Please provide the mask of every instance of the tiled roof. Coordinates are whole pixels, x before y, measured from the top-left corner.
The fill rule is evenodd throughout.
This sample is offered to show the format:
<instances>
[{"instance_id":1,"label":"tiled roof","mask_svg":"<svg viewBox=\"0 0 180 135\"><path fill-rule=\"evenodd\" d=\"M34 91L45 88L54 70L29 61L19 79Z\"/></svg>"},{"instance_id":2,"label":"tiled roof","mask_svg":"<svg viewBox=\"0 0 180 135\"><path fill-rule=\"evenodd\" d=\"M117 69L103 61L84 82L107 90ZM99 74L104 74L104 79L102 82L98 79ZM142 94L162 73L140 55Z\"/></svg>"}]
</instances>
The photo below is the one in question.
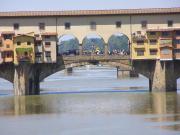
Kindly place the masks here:
<instances>
[{"instance_id":1,"label":"tiled roof","mask_svg":"<svg viewBox=\"0 0 180 135\"><path fill-rule=\"evenodd\" d=\"M29 34L19 34L13 37L19 37L24 36L33 37L35 37Z\"/></svg>"},{"instance_id":2,"label":"tiled roof","mask_svg":"<svg viewBox=\"0 0 180 135\"><path fill-rule=\"evenodd\" d=\"M62 11L24 11L6 12L0 12L0 17L22 17L39 16L89 16L96 15L94 16L105 15L128 15L145 14L167 14L176 13L180 13L180 7L175 7L177 8L156 8L138 9L128 9L104 10L80 10Z\"/></svg>"},{"instance_id":3,"label":"tiled roof","mask_svg":"<svg viewBox=\"0 0 180 135\"><path fill-rule=\"evenodd\" d=\"M13 34L14 36L15 32L13 31L5 31L1 32L2 35L7 34Z\"/></svg>"},{"instance_id":4,"label":"tiled roof","mask_svg":"<svg viewBox=\"0 0 180 135\"><path fill-rule=\"evenodd\" d=\"M46 33L41 33L41 36L56 36L58 34L55 32L44 32Z\"/></svg>"},{"instance_id":5,"label":"tiled roof","mask_svg":"<svg viewBox=\"0 0 180 135\"><path fill-rule=\"evenodd\" d=\"M173 31L180 30L180 28L162 28L160 29L149 29L145 30L148 32L152 32L157 31L155 32L162 31Z\"/></svg>"}]
</instances>

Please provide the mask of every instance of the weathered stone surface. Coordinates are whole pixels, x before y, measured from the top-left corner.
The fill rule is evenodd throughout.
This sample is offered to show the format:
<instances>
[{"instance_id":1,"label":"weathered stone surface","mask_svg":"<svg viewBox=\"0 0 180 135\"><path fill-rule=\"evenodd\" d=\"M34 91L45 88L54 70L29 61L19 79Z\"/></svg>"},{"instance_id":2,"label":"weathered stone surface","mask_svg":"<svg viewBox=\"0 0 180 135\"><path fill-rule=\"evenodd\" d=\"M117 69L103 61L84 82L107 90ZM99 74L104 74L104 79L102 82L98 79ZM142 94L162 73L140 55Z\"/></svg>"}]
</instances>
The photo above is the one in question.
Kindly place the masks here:
<instances>
[{"instance_id":1,"label":"weathered stone surface","mask_svg":"<svg viewBox=\"0 0 180 135\"><path fill-rule=\"evenodd\" d=\"M145 76L149 79L149 90L154 92L158 91L165 92L172 91L176 91L177 89L176 79L177 79L175 70L177 67L175 69L174 65L174 61L169 61L151 60L147 60L145 61L133 61L133 66L134 70L141 74Z\"/></svg>"},{"instance_id":2,"label":"weathered stone surface","mask_svg":"<svg viewBox=\"0 0 180 135\"><path fill-rule=\"evenodd\" d=\"M152 79L151 77L152 83L152 91L159 91L163 92L172 91L176 91L177 89L176 79L174 69L174 62L172 61L161 61L157 60L156 63L154 73L152 71Z\"/></svg>"},{"instance_id":3,"label":"weathered stone surface","mask_svg":"<svg viewBox=\"0 0 180 135\"><path fill-rule=\"evenodd\" d=\"M17 66L15 66L14 75L14 87L15 95L28 95L39 94L39 70L37 65L36 64L32 64L22 63Z\"/></svg>"}]
</instances>

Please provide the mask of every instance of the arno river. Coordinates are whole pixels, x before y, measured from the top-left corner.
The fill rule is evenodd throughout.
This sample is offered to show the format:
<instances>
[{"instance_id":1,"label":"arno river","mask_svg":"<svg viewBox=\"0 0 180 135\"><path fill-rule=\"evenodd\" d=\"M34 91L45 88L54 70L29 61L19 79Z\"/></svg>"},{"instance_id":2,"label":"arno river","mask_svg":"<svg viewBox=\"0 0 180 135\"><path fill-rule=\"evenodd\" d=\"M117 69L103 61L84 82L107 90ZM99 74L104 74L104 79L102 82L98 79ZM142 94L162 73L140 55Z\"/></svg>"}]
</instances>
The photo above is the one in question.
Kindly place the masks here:
<instances>
[{"instance_id":1,"label":"arno river","mask_svg":"<svg viewBox=\"0 0 180 135\"><path fill-rule=\"evenodd\" d=\"M180 135L180 92L174 93L148 93L148 80L141 76L138 78L134 78L116 79L116 69L105 67L87 67L74 69L72 74L66 74L62 71L51 76L41 83L41 95L37 96L23 96L17 97L13 96L12 84L0 79L0 135Z\"/></svg>"}]
</instances>

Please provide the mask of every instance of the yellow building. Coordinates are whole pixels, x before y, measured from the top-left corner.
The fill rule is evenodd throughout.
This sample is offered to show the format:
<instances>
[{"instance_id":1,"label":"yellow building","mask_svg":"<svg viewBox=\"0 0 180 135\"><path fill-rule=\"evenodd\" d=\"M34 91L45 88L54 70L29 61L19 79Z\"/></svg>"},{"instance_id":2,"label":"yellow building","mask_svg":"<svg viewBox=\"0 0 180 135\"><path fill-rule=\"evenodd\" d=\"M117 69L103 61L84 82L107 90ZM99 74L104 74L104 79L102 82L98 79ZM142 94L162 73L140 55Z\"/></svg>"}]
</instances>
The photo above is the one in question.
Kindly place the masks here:
<instances>
[{"instance_id":1,"label":"yellow building","mask_svg":"<svg viewBox=\"0 0 180 135\"><path fill-rule=\"evenodd\" d=\"M144 34L140 31L139 31L135 33L133 33L132 46L132 53L131 55L132 59L145 59L147 58L149 54L148 41L146 35Z\"/></svg>"},{"instance_id":2,"label":"yellow building","mask_svg":"<svg viewBox=\"0 0 180 135\"><path fill-rule=\"evenodd\" d=\"M14 64L18 65L20 62L24 62L33 63L35 62L35 58L34 43L35 45L34 40L34 34L32 33L28 33L30 34L23 34L15 36L13 41L14 43Z\"/></svg>"},{"instance_id":3,"label":"yellow building","mask_svg":"<svg viewBox=\"0 0 180 135\"><path fill-rule=\"evenodd\" d=\"M141 34L141 32L140 31L138 36L138 34L134 34L133 36L132 47L132 59L136 60L141 59L159 59L162 61L164 61L176 59L180 59L180 46L179 48L180 40L180 29L176 28L166 28L162 29L148 29L145 34Z\"/></svg>"},{"instance_id":4,"label":"yellow building","mask_svg":"<svg viewBox=\"0 0 180 135\"><path fill-rule=\"evenodd\" d=\"M2 58L1 62L6 62L10 63L8 62L13 62L13 37L15 33L12 31L5 31L1 32L1 39L2 37L1 41L0 50L1 50Z\"/></svg>"}]
</instances>

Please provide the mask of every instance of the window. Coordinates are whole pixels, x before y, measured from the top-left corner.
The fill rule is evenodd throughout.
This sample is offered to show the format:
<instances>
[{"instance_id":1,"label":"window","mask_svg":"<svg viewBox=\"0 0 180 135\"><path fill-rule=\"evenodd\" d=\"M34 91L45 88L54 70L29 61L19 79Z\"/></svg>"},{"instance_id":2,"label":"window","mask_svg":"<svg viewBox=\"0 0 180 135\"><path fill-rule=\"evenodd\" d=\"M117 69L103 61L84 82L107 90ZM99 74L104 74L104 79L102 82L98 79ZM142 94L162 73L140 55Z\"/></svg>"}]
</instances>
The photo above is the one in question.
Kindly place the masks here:
<instances>
[{"instance_id":1,"label":"window","mask_svg":"<svg viewBox=\"0 0 180 135\"><path fill-rule=\"evenodd\" d=\"M46 51L45 54L46 57L51 57L51 52L50 51Z\"/></svg>"},{"instance_id":2,"label":"window","mask_svg":"<svg viewBox=\"0 0 180 135\"><path fill-rule=\"evenodd\" d=\"M144 41L142 40L138 40L137 43L137 45L144 45Z\"/></svg>"},{"instance_id":3,"label":"window","mask_svg":"<svg viewBox=\"0 0 180 135\"><path fill-rule=\"evenodd\" d=\"M121 21L117 21L116 24L116 28L121 28Z\"/></svg>"},{"instance_id":4,"label":"window","mask_svg":"<svg viewBox=\"0 0 180 135\"><path fill-rule=\"evenodd\" d=\"M150 45L156 45L157 44L157 40L155 39L151 39L150 41L149 39Z\"/></svg>"},{"instance_id":5,"label":"window","mask_svg":"<svg viewBox=\"0 0 180 135\"><path fill-rule=\"evenodd\" d=\"M90 29L92 30L96 30L96 22L90 22Z\"/></svg>"},{"instance_id":6,"label":"window","mask_svg":"<svg viewBox=\"0 0 180 135\"><path fill-rule=\"evenodd\" d=\"M156 32L150 32L150 34L151 36L156 35Z\"/></svg>"},{"instance_id":7,"label":"window","mask_svg":"<svg viewBox=\"0 0 180 135\"><path fill-rule=\"evenodd\" d=\"M3 35L5 40L10 39L11 40L12 39L12 35L10 34L5 34L7 35Z\"/></svg>"},{"instance_id":8,"label":"window","mask_svg":"<svg viewBox=\"0 0 180 135\"><path fill-rule=\"evenodd\" d=\"M7 43L6 48L10 48L10 45L8 44Z\"/></svg>"},{"instance_id":9,"label":"window","mask_svg":"<svg viewBox=\"0 0 180 135\"><path fill-rule=\"evenodd\" d=\"M174 53L180 53L180 49L176 49L175 48Z\"/></svg>"},{"instance_id":10,"label":"window","mask_svg":"<svg viewBox=\"0 0 180 135\"><path fill-rule=\"evenodd\" d=\"M147 27L147 21L142 21L141 24L142 29L146 29Z\"/></svg>"},{"instance_id":11,"label":"window","mask_svg":"<svg viewBox=\"0 0 180 135\"><path fill-rule=\"evenodd\" d=\"M45 42L45 46L48 47L51 45L51 42Z\"/></svg>"},{"instance_id":12,"label":"window","mask_svg":"<svg viewBox=\"0 0 180 135\"><path fill-rule=\"evenodd\" d=\"M157 50L155 49L151 50L150 51L150 55L157 55Z\"/></svg>"},{"instance_id":13,"label":"window","mask_svg":"<svg viewBox=\"0 0 180 135\"><path fill-rule=\"evenodd\" d=\"M27 45L31 45L31 42L29 41L28 40Z\"/></svg>"},{"instance_id":14,"label":"window","mask_svg":"<svg viewBox=\"0 0 180 135\"><path fill-rule=\"evenodd\" d=\"M47 35L46 34L45 39L49 39L50 37L51 36Z\"/></svg>"},{"instance_id":15,"label":"window","mask_svg":"<svg viewBox=\"0 0 180 135\"><path fill-rule=\"evenodd\" d=\"M180 30L178 31L176 31L176 36L180 36Z\"/></svg>"},{"instance_id":16,"label":"window","mask_svg":"<svg viewBox=\"0 0 180 135\"><path fill-rule=\"evenodd\" d=\"M0 39L0 47L2 47L2 41Z\"/></svg>"},{"instance_id":17,"label":"window","mask_svg":"<svg viewBox=\"0 0 180 135\"><path fill-rule=\"evenodd\" d=\"M63 25L65 25L65 29L70 29L71 25L70 22L67 22Z\"/></svg>"},{"instance_id":18,"label":"window","mask_svg":"<svg viewBox=\"0 0 180 135\"><path fill-rule=\"evenodd\" d=\"M180 39L176 39L175 42L175 44L180 44Z\"/></svg>"},{"instance_id":19,"label":"window","mask_svg":"<svg viewBox=\"0 0 180 135\"><path fill-rule=\"evenodd\" d=\"M45 30L45 23L39 23L39 30Z\"/></svg>"},{"instance_id":20,"label":"window","mask_svg":"<svg viewBox=\"0 0 180 135\"><path fill-rule=\"evenodd\" d=\"M41 41L37 41L35 45L37 46L41 46Z\"/></svg>"},{"instance_id":21,"label":"window","mask_svg":"<svg viewBox=\"0 0 180 135\"><path fill-rule=\"evenodd\" d=\"M144 50L137 50L137 56L144 56Z\"/></svg>"},{"instance_id":22,"label":"window","mask_svg":"<svg viewBox=\"0 0 180 135\"><path fill-rule=\"evenodd\" d=\"M168 48L164 48L161 50L161 54L166 55L170 54L170 50Z\"/></svg>"},{"instance_id":23,"label":"window","mask_svg":"<svg viewBox=\"0 0 180 135\"><path fill-rule=\"evenodd\" d=\"M173 21L172 20L168 20L167 25L168 23L168 27L173 27Z\"/></svg>"},{"instance_id":24,"label":"window","mask_svg":"<svg viewBox=\"0 0 180 135\"><path fill-rule=\"evenodd\" d=\"M18 40L17 45L21 45L21 42L19 41Z\"/></svg>"},{"instance_id":25,"label":"window","mask_svg":"<svg viewBox=\"0 0 180 135\"><path fill-rule=\"evenodd\" d=\"M13 27L14 25L14 30L19 30L19 24L18 23L14 23Z\"/></svg>"},{"instance_id":26,"label":"window","mask_svg":"<svg viewBox=\"0 0 180 135\"><path fill-rule=\"evenodd\" d=\"M9 52L7 52L6 55L7 58L10 58L11 57L11 53Z\"/></svg>"},{"instance_id":27,"label":"window","mask_svg":"<svg viewBox=\"0 0 180 135\"><path fill-rule=\"evenodd\" d=\"M162 32L162 36L169 36L170 34L171 33L167 31L163 31L165 32Z\"/></svg>"},{"instance_id":28,"label":"window","mask_svg":"<svg viewBox=\"0 0 180 135\"><path fill-rule=\"evenodd\" d=\"M41 52L37 52L36 54L35 52L35 57L42 57L42 53Z\"/></svg>"}]
</instances>

